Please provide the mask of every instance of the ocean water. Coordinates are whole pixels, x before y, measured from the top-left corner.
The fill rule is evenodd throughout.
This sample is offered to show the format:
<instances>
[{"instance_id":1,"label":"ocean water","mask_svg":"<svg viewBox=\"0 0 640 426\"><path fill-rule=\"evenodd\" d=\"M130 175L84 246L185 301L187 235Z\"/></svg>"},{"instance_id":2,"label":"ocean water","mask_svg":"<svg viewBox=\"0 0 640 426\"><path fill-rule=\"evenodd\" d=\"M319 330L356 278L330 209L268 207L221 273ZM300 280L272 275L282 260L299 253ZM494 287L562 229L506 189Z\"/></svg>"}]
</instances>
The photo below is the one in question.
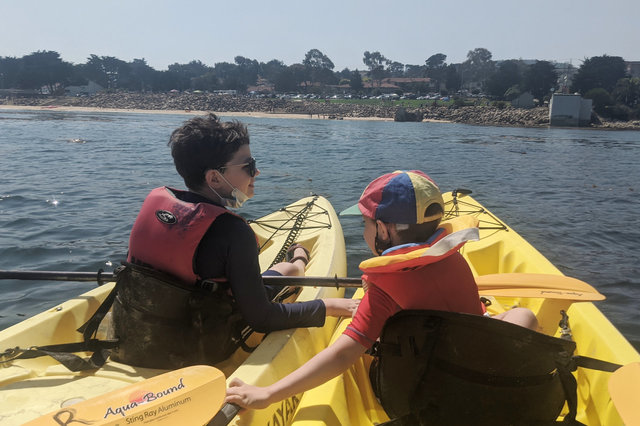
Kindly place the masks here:
<instances>
[{"instance_id":1,"label":"ocean water","mask_svg":"<svg viewBox=\"0 0 640 426\"><path fill-rule=\"evenodd\" d=\"M340 121L241 117L249 126L252 150L261 172L256 182L256 195L238 212L250 220L314 192L327 197L338 212L354 204L367 183L383 173L399 169L420 169L431 175L443 191L461 187L473 190L473 196L530 242L566 274L589 282L609 298L597 305L636 347L640 349L640 132L597 131L581 129L529 129L473 126L444 123L401 123L374 121ZM167 143L170 133L190 116L167 114L0 110L0 269L72 271L111 271L126 255L129 231L146 193L161 185L185 187L174 168ZM1 280L0 330L94 287L94 283ZM359 218L342 218L351 277L358 275L357 263L369 256Z\"/></svg>"}]
</instances>

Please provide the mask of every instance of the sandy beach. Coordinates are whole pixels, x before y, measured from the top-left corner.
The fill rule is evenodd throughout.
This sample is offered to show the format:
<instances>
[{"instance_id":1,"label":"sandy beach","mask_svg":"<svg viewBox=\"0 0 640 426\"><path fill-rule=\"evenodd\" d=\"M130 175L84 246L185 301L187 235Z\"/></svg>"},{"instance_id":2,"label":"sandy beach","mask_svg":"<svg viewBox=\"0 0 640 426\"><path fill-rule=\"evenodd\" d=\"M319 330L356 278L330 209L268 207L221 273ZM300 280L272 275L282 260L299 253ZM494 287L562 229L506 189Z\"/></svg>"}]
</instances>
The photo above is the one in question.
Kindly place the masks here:
<instances>
[{"instance_id":1,"label":"sandy beach","mask_svg":"<svg viewBox=\"0 0 640 426\"><path fill-rule=\"evenodd\" d=\"M178 114L190 116L210 113L214 113L220 116L271 118L296 119L311 119L316 120L320 119L324 120L330 119L327 115L311 114L279 113L261 112L240 112L218 111L190 110L169 110L161 109L155 110L134 108L130 109L126 108L107 108L78 106L54 105L41 106L21 105L8 105L0 104L0 110L17 110L40 111L69 112L99 112L157 114ZM338 118L344 120L349 120L390 121L394 121L393 118L375 117L349 117L348 116ZM445 120L424 120L435 122L449 122Z\"/></svg>"}]
</instances>

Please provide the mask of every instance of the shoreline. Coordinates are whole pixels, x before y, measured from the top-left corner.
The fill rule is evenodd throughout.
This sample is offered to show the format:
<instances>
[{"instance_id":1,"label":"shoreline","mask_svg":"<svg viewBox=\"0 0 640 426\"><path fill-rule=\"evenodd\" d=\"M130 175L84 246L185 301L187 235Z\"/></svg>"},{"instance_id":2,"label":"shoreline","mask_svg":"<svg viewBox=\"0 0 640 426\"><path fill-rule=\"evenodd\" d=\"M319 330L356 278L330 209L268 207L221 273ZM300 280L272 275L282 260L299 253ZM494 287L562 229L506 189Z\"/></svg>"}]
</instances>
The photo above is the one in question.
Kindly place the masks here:
<instances>
[{"instance_id":1,"label":"shoreline","mask_svg":"<svg viewBox=\"0 0 640 426\"><path fill-rule=\"evenodd\" d=\"M99 93L92 96L0 99L0 110L63 111L87 112L141 113L196 115L212 112L220 116L271 118L409 122L454 123L485 126L529 128L549 128L549 109L545 106L526 109L483 104L459 106L453 105L413 104L415 106L403 106L389 102L371 104L265 98L238 97L212 94L176 93L118 93ZM602 130L640 130L640 120L623 122L610 121L597 117L598 121L587 127L569 127L573 129Z\"/></svg>"},{"instance_id":2,"label":"shoreline","mask_svg":"<svg viewBox=\"0 0 640 426\"><path fill-rule=\"evenodd\" d=\"M161 114L184 115L201 115L209 113L213 113L219 116L249 117L264 118L273 118L327 120L336 118L306 114L294 113L280 113L245 111L222 111L200 110L177 110L157 109L123 108L111 108L79 106L57 105L38 106L28 105L14 105L0 104L0 110L48 111L57 112L99 112L122 113ZM340 117L339 120L362 121L394 121L393 118L375 117ZM431 122L451 122L444 120L424 120Z\"/></svg>"}]
</instances>

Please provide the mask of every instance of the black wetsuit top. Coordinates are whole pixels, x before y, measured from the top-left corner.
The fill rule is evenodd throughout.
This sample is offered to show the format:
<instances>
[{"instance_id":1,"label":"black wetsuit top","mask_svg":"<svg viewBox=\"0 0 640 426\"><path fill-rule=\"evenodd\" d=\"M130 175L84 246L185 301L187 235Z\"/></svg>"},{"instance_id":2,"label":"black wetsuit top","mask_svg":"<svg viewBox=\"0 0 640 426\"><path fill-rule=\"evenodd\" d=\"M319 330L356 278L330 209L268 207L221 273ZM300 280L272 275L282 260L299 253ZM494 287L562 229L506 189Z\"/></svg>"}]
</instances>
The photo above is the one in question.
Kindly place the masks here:
<instances>
[{"instance_id":1,"label":"black wetsuit top","mask_svg":"<svg viewBox=\"0 0 640 426\"><path fill-rule=\"evenodd\" d=\"M299 327L316 327L324 325L326 312L324 303L320 300L283 304L270 302L277 289L264 285L260 272L259 255L254 232L244 220L233 215L223 214L215 220L201 241L196 252L195 271L200 277L226 277L241 313L248 325L258 332L266 332ZM181 200L191 203L215 203L195 193L185 192Z\"/></svg>"}]
</instances>

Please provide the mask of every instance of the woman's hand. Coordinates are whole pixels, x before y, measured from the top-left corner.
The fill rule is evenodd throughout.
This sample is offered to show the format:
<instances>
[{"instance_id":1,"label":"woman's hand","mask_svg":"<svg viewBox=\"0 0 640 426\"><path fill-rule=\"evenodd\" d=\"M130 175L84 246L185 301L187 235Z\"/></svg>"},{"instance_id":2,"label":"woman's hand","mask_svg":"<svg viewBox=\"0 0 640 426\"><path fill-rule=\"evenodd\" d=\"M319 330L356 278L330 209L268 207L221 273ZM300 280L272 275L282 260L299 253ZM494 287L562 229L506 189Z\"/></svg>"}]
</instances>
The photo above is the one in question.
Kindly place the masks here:
<instances>
[{"instance_id":1,"label":"woman's hand","mask_svg":"<svg viewBox=\"0 0 640 426\"><path fill-rule=\"evenodd\" d=\"M360 299L334 298L328 298L326 299L322 299L325 305L326 311L326 316L342 317L340 316L352 317L357 310L358 306L360 302Z\"/></svg>"},{"instance_id":2,"label":"woman's hand","mask_svg":"<svg viewBox=\"0 0 640 426\"><path fill-rule=\"evenodd\" d=\"M244 408L253 409L260 409L268 407L272 403L270 400L271 395L266 388L248 385L237 378L233 378L229 385L225 402L232 403Z\"/></svg>"}]
</instances>

